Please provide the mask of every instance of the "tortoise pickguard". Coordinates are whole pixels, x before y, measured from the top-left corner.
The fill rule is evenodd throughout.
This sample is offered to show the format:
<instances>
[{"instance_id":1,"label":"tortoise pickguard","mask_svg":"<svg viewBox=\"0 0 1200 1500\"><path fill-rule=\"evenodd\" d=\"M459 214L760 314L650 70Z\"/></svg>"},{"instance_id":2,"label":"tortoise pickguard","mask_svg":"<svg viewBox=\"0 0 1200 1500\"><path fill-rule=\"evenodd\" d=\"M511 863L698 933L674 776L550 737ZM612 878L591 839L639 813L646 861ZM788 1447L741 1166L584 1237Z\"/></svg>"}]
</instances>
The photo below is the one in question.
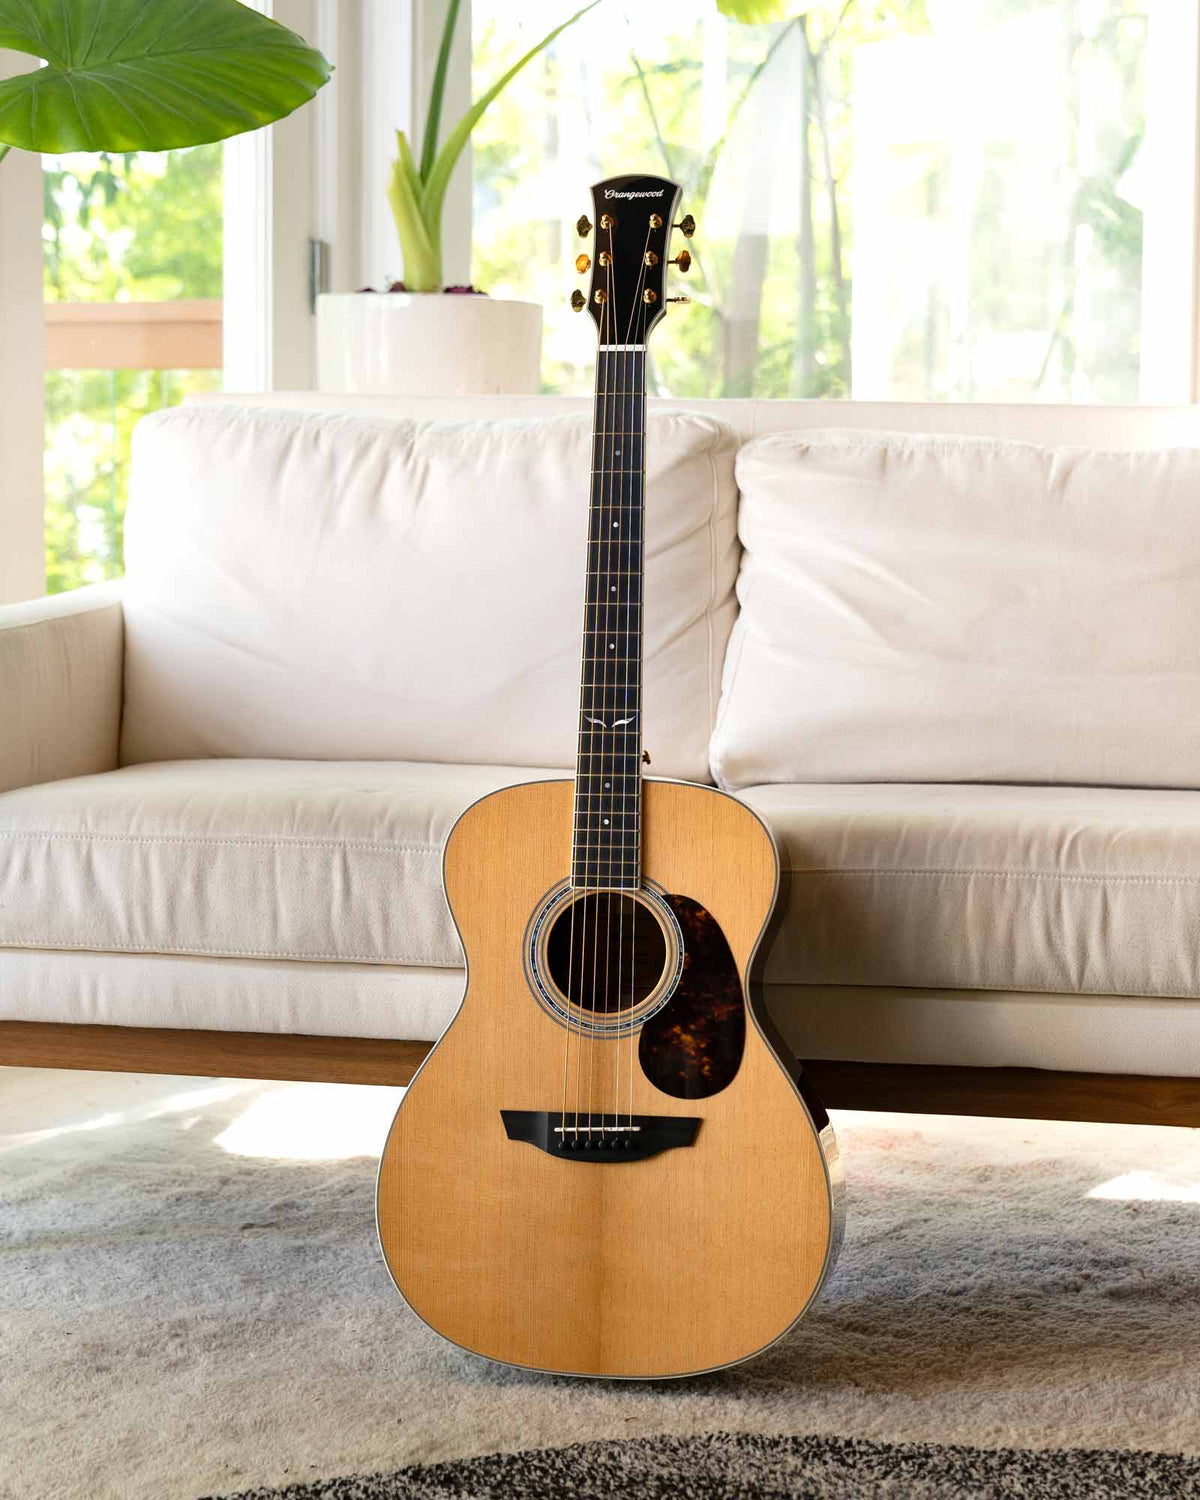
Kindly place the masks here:
<instances>
[{"instance_id":1,"label":"tortoise pickguard","mask_svg":"<svg viewBox=\"0 0 1200 1500\"><path fill-rule=\"evenodd\" d=\"M745 1005L739 973L727 940L712 915L691 898L678 895L665 896L678 921L684 940L684 963L678 987L667 1004L644 1024L639 1041L639 1060L644 1074L658 1089L672 1097L684 1099L705 1098L720 1092L731 1083L741 1062L745 1037Z\"/></svg>"}]
</instances>

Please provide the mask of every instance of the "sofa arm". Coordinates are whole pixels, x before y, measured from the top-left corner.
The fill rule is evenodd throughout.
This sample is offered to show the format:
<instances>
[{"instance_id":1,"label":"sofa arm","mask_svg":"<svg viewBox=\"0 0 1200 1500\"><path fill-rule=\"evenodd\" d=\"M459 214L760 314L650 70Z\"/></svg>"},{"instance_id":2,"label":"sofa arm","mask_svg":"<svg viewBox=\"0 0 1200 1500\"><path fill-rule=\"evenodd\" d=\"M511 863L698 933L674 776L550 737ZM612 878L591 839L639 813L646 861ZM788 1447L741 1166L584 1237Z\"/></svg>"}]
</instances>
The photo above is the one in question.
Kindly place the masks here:
<instances>
[{"instance_id":1,"label":"sofa arm","mask_svg":"<svg viewBox=\"0 0 1200 1500\"><path fill-rule=\"evenodd\" d=\"M105 583L25 603L0 607L0 793L27 785L115 769L117 765L122 693L124 626L120 583Z\"/></svg>"}]
</instances>

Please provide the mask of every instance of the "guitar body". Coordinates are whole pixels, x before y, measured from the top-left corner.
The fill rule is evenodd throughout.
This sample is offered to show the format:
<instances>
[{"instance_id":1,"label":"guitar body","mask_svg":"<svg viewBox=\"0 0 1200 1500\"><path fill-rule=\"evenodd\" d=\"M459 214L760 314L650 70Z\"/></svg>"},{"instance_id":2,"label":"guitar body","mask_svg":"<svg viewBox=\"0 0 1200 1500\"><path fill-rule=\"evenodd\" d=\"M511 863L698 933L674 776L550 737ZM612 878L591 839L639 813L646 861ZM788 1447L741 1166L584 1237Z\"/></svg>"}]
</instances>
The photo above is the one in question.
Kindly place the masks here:
<instances>
[{"instance_id":1,"label":"guitar body","mask_svg":"<svg viewBox=\"0 0 1200 1500\"><path fill-rule=\"evenodd\" d=\"M378 1235L391 1275L406 1301L430 1327L466 1350L517 1366L578 1375L641 1378L684 1376L736 1363L767 1347L801 1317L833 1262L840 1230L836 1152L823 1110L806 1098L798 1067L783 1054L750 984L751 967L776 903L779 864L771 836L752 810L716 789L647 780L642 789L641 880L660 900L636 915L656 944L652 975L629 1001L588 999L596 1033L573 1026L555 985L554 926L624 921L626 907L570 907L573 782L526 783L484 797L461 816L446 845L445 889L466 952L469 982L460 1010L408 1088L386 1142L378 1184ZM562 964L585 958L573 926Z\"/></svg>"}]
</instances>

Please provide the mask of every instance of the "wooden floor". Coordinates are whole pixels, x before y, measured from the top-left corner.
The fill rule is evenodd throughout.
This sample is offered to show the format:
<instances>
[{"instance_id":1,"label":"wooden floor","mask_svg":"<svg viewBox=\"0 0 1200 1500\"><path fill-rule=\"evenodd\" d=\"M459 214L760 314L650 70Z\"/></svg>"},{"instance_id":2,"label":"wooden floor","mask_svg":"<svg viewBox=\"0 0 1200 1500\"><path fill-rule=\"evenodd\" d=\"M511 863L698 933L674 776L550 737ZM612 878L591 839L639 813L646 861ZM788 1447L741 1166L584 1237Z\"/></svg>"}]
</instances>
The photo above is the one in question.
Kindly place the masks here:
<instances>
[{"instance_id":1,"label":"wooden floor","mask_svg":"<svg viewBox=\"0 0 1200 1500\"><path fill-rule=\"evenodd\" d=\"M0 1021L0 1065L89 1070L390 1085L408 1083L430 1046L424 1042L225 1032L70 1025ZM805 1065L827 1108L1200 1127L1200 1079L1058 1072L1033 1069L947 1067L876 1064L820 1060Z\"/></svg>"}]
</instances>

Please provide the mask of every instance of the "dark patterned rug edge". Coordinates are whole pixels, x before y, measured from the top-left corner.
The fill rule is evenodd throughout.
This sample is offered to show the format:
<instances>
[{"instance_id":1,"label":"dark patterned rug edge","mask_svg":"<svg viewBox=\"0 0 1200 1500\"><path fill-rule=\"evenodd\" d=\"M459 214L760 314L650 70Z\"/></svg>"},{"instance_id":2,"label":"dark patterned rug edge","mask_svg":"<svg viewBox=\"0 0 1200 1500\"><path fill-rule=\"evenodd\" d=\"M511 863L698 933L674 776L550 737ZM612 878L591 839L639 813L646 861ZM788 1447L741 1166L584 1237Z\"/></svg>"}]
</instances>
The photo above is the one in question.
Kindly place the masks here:
<instances>
[{"instance_id":1,"label":"dark patterned rug edge","mask_svg":"<svg viewBox=\"0 0 1200 1500\"><path fill-rule=\"evenodd\" d=\"M204 1500L508 1500L552 1496L557 1500L608 1500L625 1495L643 1500L709 1500L784 1500L876 1500L877 1496L921 1500L1154 1500L1200 1495L1200 1458L1127 1450L999 1449L930 1444L894 1444L839 1437L715 1433L599 1441L406 1467L399 1471L248 1490Z\"/></svg>"}]
</instances>

